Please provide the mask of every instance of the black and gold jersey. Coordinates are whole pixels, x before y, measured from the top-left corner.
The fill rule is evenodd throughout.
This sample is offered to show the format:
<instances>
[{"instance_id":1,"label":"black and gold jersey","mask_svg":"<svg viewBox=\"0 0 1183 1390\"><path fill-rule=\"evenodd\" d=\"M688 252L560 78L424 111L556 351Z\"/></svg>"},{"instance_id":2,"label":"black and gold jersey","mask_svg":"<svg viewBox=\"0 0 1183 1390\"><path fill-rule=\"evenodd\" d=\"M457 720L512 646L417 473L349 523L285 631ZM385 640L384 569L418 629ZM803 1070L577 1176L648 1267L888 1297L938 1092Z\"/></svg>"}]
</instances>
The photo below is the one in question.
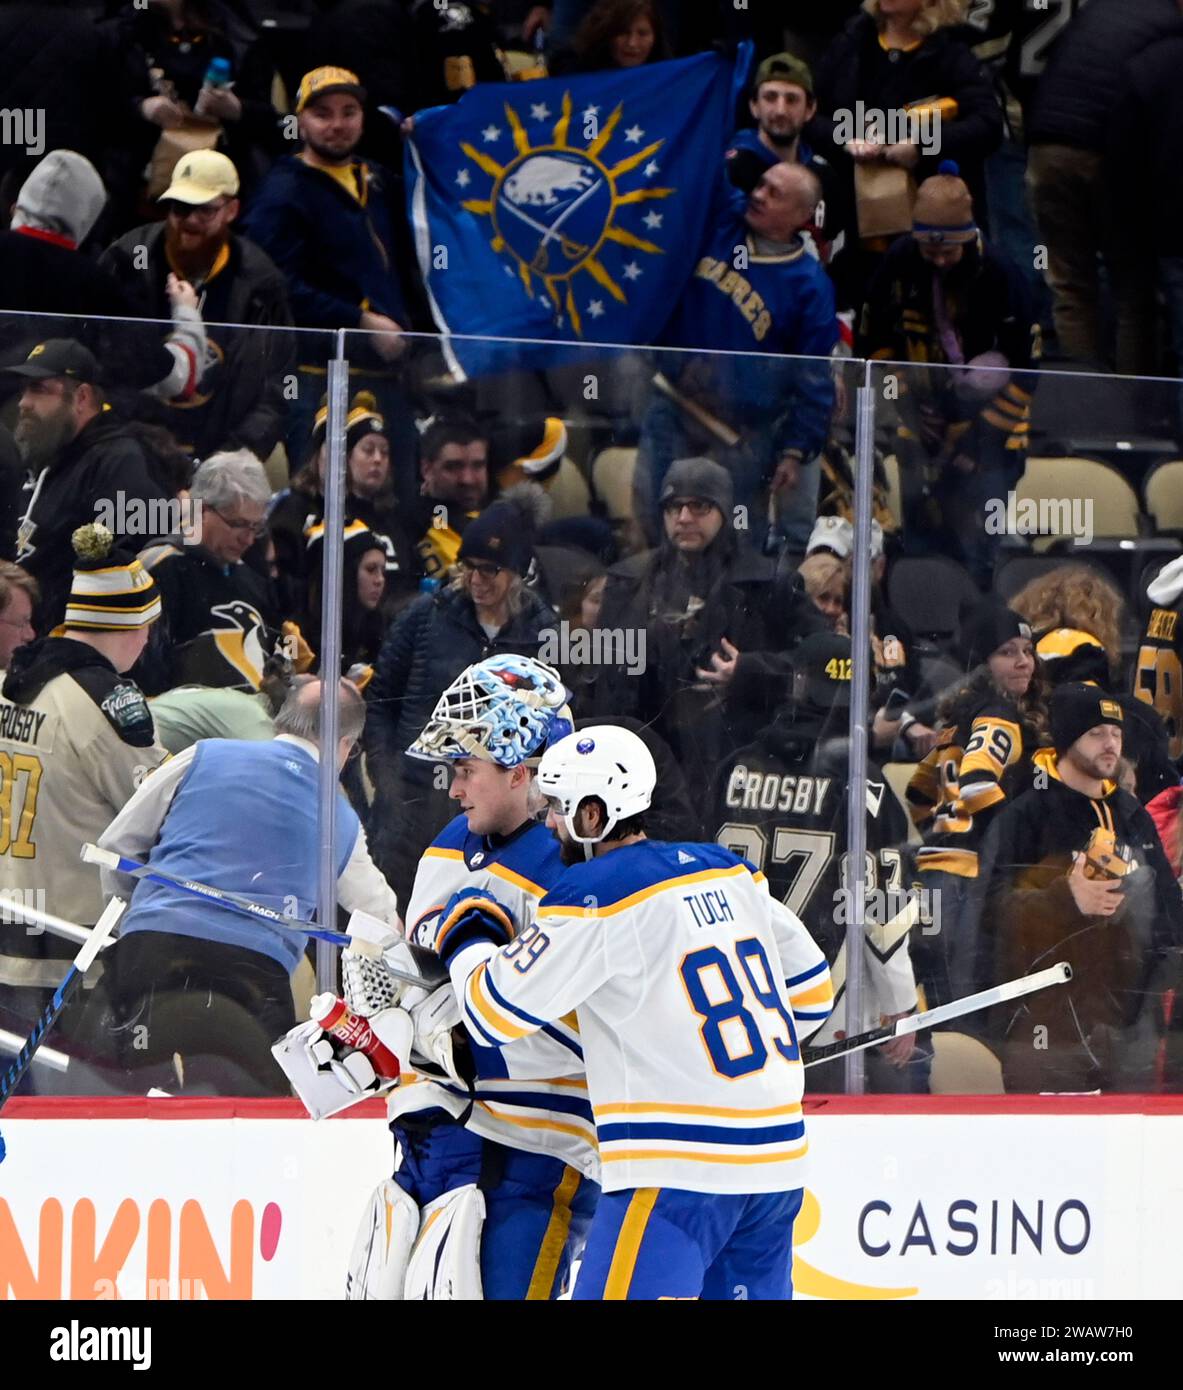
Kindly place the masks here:
<instances>
[{"instance_id":1,"label":"black and gold jersey","mask_svg":"<svg viewBox=\"0 0 1183 1390\"><path fill-rule=\"evenodd\" d=\"M977 877L979 845L988 823L999 807L1028 786L1031 774L1030 736L1015 705L1001 696L989 695L956 724L942 730L937 744L917 767L906 792L910 812L925 841L917 854L918 871L943 870L965 877Z\"/></svg>"}]
</instances>

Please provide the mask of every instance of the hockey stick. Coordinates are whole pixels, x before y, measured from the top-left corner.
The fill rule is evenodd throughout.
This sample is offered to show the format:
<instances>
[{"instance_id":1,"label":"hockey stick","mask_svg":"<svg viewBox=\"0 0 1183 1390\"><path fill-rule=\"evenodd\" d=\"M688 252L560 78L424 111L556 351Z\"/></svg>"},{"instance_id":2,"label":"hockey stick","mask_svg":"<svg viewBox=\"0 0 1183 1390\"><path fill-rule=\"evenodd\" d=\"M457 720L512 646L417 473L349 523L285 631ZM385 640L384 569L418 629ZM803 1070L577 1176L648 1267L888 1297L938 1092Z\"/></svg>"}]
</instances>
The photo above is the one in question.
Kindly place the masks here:
<instances>
[{"instance_id":1,"label":"hockey stick","mask_svg":"<svg viewBox=\"0 0 1183 1390\"><path fill-rule=\"evenodd\" d=\"M136 878L175 887L194 896L217 902L247 915L286 929L300 932L310 937L343 947L350 947L362 954L373 955L382 954L373 945L363 938L325 929L312 922L286 915L242 895L196 881L175 876L155 867L91 844L84 844L80 855L84 861ZM425 987L439 982L423 975L414 975L384 962L384 968L390 975L404 983Z\"/></svg>"},{"instance_id":2,"label":"hockey stick","mask_svg":"<svg viewBox=\"0 0 1183 1390\"><path fill-rule=\"evenodd\" d=\"M907 1016L894 1023L819 1047L802 1049L805 1067L874 1046L886 1041L920 1031L951 1019L959 1017L1056 985L1068 982L1072 977L1072 968L1067 962L1062 962L1049 968L920 1013Z\"/></svg>"},{"instance_id":3,"label":"hockey stick","mask_svg":"<svg viewBox=\"0 0 1183 1390\"><path fill-rule=\"evenodd\" d=\"M0 893L0 922L8 912L41 926L53 934L79 945L84 944L90 939L93 929L84 927L52 914L28 906ZM101 949L106 949L115 943L109 938L102 943Z\"/></svg>"},{"instance_id":4,"label":"hockey stick","mask_svg":"<svg viewBox=\"0 0 1183 1390\"><path fill-rule=\"evenodd\" d=\"M0 1108L2 1108L20 1082L47 1033L61 1016L71 996L80 986L83 977L110 936L126 905L121 899L112 898L103 911L90 936L75 957L65 977L55 991L50 1002L39 1017L27 1039L22 1044L14 1062L0 1080Z\"/></svg>"}]
</instances>

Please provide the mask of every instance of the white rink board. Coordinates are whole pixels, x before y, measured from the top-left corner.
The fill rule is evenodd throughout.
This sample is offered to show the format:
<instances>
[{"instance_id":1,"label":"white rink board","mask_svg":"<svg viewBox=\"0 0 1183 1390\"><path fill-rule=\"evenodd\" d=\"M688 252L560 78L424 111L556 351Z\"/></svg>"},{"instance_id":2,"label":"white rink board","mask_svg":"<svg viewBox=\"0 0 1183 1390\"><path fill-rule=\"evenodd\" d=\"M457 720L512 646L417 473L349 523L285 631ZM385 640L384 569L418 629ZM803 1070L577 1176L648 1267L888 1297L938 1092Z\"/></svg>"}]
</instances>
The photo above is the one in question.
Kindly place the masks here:
<instances>
[{"instance_id":1,"label":"white rink board","mask_svg":"<svg viewBox=\"0 0 1183 1390\"><path fill-rule=\"evenodd\" d=\"M799 1221L795 1283L803 1296L878 1298L1044 1299L1183 1298L1182 1113L948 1113L946 1101L939 1113L849 1113L855 1102L845 1101L841 1113L812 1114L809 1195ZM369 1193L390 1167L391 1142L381 1117L321 1122L289 1118L295 1107L267 1102L264 1112L285 1118L250 1118L251 1102L212 1103L238 1118L200 1118L202 1103L152 1102L154 1118L39 1118L68 1111L69 1103L35 1102L35 1118L18 1118L29 1106L15 1102L1 1124L9 1155L0 1167L0 1297L170 1297L339 1298L353 1234ZM85 1108L98 1117L107 1113L99 1101Z\"/></svg>"}]
</instances>

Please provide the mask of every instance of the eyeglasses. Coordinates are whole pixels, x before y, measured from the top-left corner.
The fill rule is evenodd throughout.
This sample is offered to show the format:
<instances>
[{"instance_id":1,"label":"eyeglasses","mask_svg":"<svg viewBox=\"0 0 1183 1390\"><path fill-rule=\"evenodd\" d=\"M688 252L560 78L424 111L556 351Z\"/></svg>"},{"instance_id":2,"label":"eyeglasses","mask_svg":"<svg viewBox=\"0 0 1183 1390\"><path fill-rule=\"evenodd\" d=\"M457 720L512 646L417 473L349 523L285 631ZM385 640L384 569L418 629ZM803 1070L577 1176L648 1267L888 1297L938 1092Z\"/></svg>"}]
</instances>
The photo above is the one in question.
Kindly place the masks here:
<instances>
[{"instance_id":1,"label":"eyeglasses","mask_svg":"<svg viewBox=\"0 0 1183 1390\"><path fill-rule=\"evenodd\" d=\"M708 515L715 505L714 503L703 499L693 498L670 498L663 503L663 511L668 514L676 515L684 508L688 509L691 515L696 518L702 518Z\"/></svg>"},{"instance_id":2,"label":"eyeglasses","mask_svg":"<svg viewBox=\"0 0 1183 1390\"><path fill-rule=\"evenodd\" d=\"M490 562L486 562L465 558L460 563L467 572L480 575L487 578L496 578L507 567Z\"/></svg>"},{"instance_id":3,"label":"eyeglasses","mask_svg":"<svg viewBox=\"0 0 1183 1390\"><path fill-rule=\"evenodd\" d=\"M263 535L267 529L266 519L256 522L238 519L231 519L219 510L215 508L210 508L223 522L230 529L241 534L249 533L256 537Z\"/></svg>"},{"instance_id":4,"label":"eyeglasses","mask_svg":"<svg viewBox=\"0 0 1183 1390\"><path fill-rule=\"evenodd\" d=\"M35 632L34 626L30 618L11 619L0 617L0 624L13 627L19 631Z\"/></svg>"},{"instance_id":5,"label":"eyeglasses","mask_svg":"<svg viewBox=\"0 0 1183 1390\"><path fill-rule=\"evenodd\" d=\"M229 205L230 199L224 199L219 201L201 205L194 205L182 202L173 201L168 206L169 214L180 219L192 217L201 222L211 222Z\"/></svg>"}]
</instances>

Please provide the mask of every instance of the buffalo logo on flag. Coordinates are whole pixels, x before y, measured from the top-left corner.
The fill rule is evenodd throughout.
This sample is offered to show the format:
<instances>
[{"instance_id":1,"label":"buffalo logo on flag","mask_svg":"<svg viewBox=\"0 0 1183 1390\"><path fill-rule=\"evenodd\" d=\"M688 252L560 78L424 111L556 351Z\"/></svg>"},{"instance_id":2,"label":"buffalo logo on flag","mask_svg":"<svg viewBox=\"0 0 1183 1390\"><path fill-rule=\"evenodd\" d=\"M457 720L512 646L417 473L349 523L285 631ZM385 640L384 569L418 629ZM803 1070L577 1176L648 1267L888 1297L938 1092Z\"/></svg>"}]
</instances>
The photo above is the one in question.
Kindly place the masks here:
<instances>
[{"instance_id":1,"label":"buffalo logo on flag","mask_svg":"<svg viewBox=\"0 0 1183 1390\"><path fill-rule=\"evenodd\" d=\"M511 259L527 295L545 291L554 307L556 325L561 327L567 319L576 335L583 334L583 317L575 290L575 277L584 273L601 292L624 304L629 299L623 281L639 278L642 269L635 258L627 260L617 278L599 257L606 241L644 256L663 254L663 247L655 240L665 219L655 209L642 219L645 236L623 224L620 211L672 197L675 188L655 185L662 139L642 144L646 132L635 123L625 127L623 104L618 104L600 128L598 107L590 106L582 112L583 127L597 132L582 146L571 143L572 103L570 92L565 92L561 112L552 127L534 141L512 105L505 103L506 131L514 152L505 164L466 141L460 147L472 166L490 181L487 197L469 197L461 204L465 210L490 220L492 250ZM593 319L605 313L603 299L594 295L586 301L586 314ZM503 132L492 123L483 133L488 144L497 144ZM530 108L535 123L550 116L544 102Z\"/></svg>"}]
</instances>

